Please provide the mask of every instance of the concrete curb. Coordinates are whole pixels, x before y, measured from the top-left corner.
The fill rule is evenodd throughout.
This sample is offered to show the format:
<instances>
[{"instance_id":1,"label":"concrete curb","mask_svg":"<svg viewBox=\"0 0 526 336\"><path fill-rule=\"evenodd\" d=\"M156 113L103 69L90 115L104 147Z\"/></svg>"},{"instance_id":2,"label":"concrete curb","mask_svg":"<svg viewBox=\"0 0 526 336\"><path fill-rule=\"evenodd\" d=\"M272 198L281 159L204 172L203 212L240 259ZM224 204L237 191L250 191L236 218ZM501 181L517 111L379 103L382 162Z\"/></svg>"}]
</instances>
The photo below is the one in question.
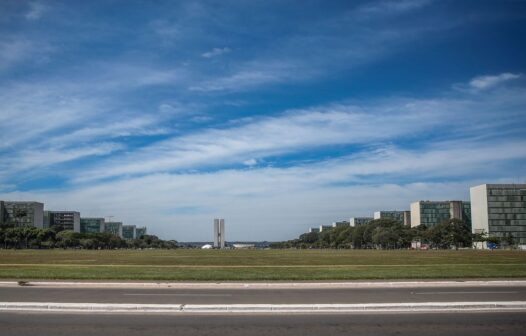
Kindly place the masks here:
<instances>
[{"instance_id":1,"label":"concrete curb","mask_svg":"<svg viewBox=\"0 0 526 336\"><path fill-rule=\"evenodd\" d=\"M489 311L526 310L526 301L504 301L502 302L437 302L415 303L380 303L358 304L228 304L206 305L164 304L111 304L89 303L53 303L31 302L0 302L0 311L24 311L57 312L104 313L224 313L344 313L371 312L422 312L467 311Z\"/></svg>"},{"instance_id":2,"label":"concrete curb","mask_svg":"<svg viewBox=\"0 0 526 336\"><path fill-rule=\"evenodd\" d=\"M480 280L456 281L391 281L387 282L383 281L361 282L218 282L216 283L206 282L97 282L55 281L29 281L24 286L41 287L70 288L162 288L185 289L314 289L347 288L351 289L356 288L418 288L441 287L496 287L500 286L509 287L522 287L526 286L526 280L490 280L484 281ZM17 281L0 281L0 287L14 287L18 286Z\"/></svg>"}]
</instances>

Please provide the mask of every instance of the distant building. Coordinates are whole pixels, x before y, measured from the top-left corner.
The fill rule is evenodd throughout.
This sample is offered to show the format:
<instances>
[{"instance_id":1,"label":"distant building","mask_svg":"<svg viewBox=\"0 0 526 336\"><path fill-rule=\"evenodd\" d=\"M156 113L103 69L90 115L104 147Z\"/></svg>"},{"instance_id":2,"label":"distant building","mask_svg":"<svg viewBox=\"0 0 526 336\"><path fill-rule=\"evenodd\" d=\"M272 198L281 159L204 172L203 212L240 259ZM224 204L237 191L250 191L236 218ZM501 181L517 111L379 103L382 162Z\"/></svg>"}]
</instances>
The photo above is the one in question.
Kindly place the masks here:
<instances>
[{"instance_id":1,"label":"distant building","mask_svg":"<svg viewBox=\"0 0 526 336\"><path fill-rule=\"evenodd\" d=\"M511 235L514 241L522 248L526 248L526 184L484 184L470 188L471 207L472 217L472 233L485 233L491 236L504 237Z\"/></svg>"},{"instance_id":2,"label":"distant building","mask_svg":"<svg viewBox=\"0 0 526 336\"><path fill-rule=\"evenodd\" d=\"M404 211L404 222L403 220L404 225L411 227L412 223L411 225L411 211Z\"/></svg>"},{"instance_id":3,"label":"distant building","mask_svg":"<svg viewBox=\"0 0 526 336\"><path fill-rule=\"evenodd\" d=\"M80 213L76 211L44 211L45 217L45 227L51 227L55 226L62 227L63 230L71 230L75 232L80 232Z\"/></svg>"},{"instance_id":4,"label":"distant building","mask_svg":"<svg viewBox=\"0 0 526 336\"><path fill-rule=\"evenodd\" d=\"M136 239L139 239L143 237L143 236L147 234L147 228L145 227L137 227L136 230Z\"/></svg>"},{"instance_id":5,"label":"distant building","mask_svg":"<svg viewBox=\"0 0 526 336\"><path fill-rule=\"evenodd\" d=\"M214 247L210 244L206 244L202 246L201 249L211 249Z\"/></svg>"},{"instance_id":6,"label":"distant building","mask_svg":"<svg viewBox=\"0 0 526 336\"><path fill-rule=\"evenodd\" d=\"M350 222L348 221L337 221L339 222L334 222L332 223L332 227L343 227L350 226Z\"/></svg>"},{"instance_id":7,"label":"distant building","mask_svg":"<svg viewBox=\"0 0 526 336\"><path fill-rule=\"evenodd\" d=\"M136 237L136 226L134 225L123 225L122 228L122 238L125 239L135 239Z\"/></svg>"},{"instance_id":8,"label":"distant building","mask_svg":"<svg viewBox=\"0 0 526 336\"><path fill-rule=\"evenodd\" d=\"M12 225L16 227L20 227L27 226L39 228L44 228L44 204L42 203L30 201L3 201L1 208L3 225Z\"/></svg>"},{"instance_id":9,"label":"distant building","mask_svg":"<svg viewBox=\"0 0 526 336\"><path fill-rule=\"evenodd\" d=\"M351 218L350 219L350 226L354 227L357 226L365 225L367 224L375 218L369 217L353 217Z\"/></svg>"},{"instance_id":10,"label":"distant building","mask_svg":"<svg viewBox=\"0 0 526 336\"><path fill-rule=\"evenodd\" d=\"M4 201L0 201L0 226L4 225L7 221L8 220L8 216L5 208Z\"/></svg>"},{"instance_id":11,"label":"distant building","mask_svg":"<svg viewBox=\"0 0 526 336\"><path fill-rule=\"evenodd\" d=\"M332 229L332 226L328 225L320 225L319 228L319 232L321 232Z\"/></svg>"},{"instance_id":12,"label":"distant building","mask_svg":"<svg viewBox=\"0 0 526 336\"><path fill-rule=\"evenodd\" d=\"M377 211L375 212L374 213L374 219L391 219L399 222L405 225L411 226L410 225L410 211Z\"/></svg>"},{"instance_id":13,"label":"distant building","mask_svg":"<svg viewBox=\"0 0 526 336\"><path fill-rule=\"evenodd\" d=\"M440 224L451 219L458 219L463 221L471 227L471 207L470 202L460 201L418 201L410 204L411 212L411 227L415 227L423 224L430 227Z\"/></svg>"},{"instance_id":14,"label":"distant building","mask_svg":"<svg viewBox=\"0 0 526 336\"><path fill-rule=\"evenodd\" d=\"M105 219L103 218L90 218L86 217L86 218L81 217L80 220L80 232L83 233L100 233L104 232L105 228Z\"/></svg>"},{"instance_id":15,"label":"distant building","mask_svg":"<svg viewBox=\"0 0 526 336\"><path fill-rule=\"evenodd\" d=\"M104 232L107 232L112 234L121 238L123 237L123 223L121 222L105 222L104 227Z\"/></svg>"},{"instance_id":16,"label":"distant building","mask_svg":"<svg viewBox=\"0 0 526 336\"><path fill-rule=\"evenodd\" d=\"M217 248L224 248L225 246L225 226L224 219L216 219L218 218L214 219L214 247Z\"/></svg>"},{"instance_id":17,"label":"distant building","mask_svg":"<svg viewBox=\"0 0 526 336\"><path fill-rule=\"evenodd\" d=\"M313 232L317 233L321 231L320 230L319 228L309 228L309 233L313 233Z\"/></svg>"}]
</instances>

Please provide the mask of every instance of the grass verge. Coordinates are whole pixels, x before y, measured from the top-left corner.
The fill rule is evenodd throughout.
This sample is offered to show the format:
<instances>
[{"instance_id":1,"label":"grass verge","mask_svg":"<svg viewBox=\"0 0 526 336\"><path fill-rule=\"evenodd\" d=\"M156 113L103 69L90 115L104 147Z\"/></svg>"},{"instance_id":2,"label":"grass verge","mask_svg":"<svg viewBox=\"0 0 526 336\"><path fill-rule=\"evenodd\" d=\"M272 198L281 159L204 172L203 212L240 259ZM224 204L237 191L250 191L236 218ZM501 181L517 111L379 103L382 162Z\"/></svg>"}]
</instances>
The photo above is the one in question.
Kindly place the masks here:
<instances>
[{"instance_id":1,"label":"grass verge","mask_svg":"<svg viewBox=\"0 0 526 336\"><path fill-rule=\"evenodd\" d=\"M246 250L230 251L176 250L120 251L26 250L19 251L4 250L0 252L0 278L9 279L133 280L216 281L316 280L406 279L453 278L511 278L526 277L526 252L514 251L400 251L307 250Z\"/></svg>"}]
</instances>

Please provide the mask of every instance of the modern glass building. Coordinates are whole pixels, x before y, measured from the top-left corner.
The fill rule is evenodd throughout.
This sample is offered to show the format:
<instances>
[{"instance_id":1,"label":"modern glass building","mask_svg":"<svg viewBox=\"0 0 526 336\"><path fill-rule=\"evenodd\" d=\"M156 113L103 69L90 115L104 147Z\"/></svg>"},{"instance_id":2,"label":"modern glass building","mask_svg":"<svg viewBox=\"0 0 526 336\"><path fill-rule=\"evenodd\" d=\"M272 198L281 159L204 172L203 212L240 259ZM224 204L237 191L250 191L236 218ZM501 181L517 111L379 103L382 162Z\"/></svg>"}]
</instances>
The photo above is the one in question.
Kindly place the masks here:
<instances>
[{"instance_id":1,"label":"modern glass building","mask_svg":"<svg viewBox=\"0 0 526 336\"><path fill-rule=\"evenodd\" d=\"M352 227L364 225L368 223L374 219L375 218L369 217L354 217L350 218L350 226L352 226Z\"/></svg>"},{"instance_id":2,"label":"modern glass building","mask_svg":"<svg viewBox=\"0 0 526 336\"><path fill-rule=\"evenodd\" d=\"M405 225L411 226L410 225L410 211L377 211L375 212L374 213L374 219L391 219L399 222Z\"/></svg>"},{"instance_id":3,"label":"modern glass building","mask_svg":"<svg viewBox=\"0 0 526 336\"><path fill-rule=\"evenodd\" d=\"M332 223L332 227L345 227L350 226L350 222L346 221L337 221L339 222L334 222Z\"/></svg>"},{"instance_id":4,"label":"modern glass building","mask_svg":"<svg viewBox=\"0 0 526 336\"><path fill-rule=\"evenodd\" d=\"M16 227L29 226L40 228L44 228L44 204L42 203L30 201L3 201L2 212L4 225L12 225Z\"/></svg>"},{"instance_id":5,"label":"modern glass building","mask_svg":"<svg viewBox=\"0 0 526 336\"><path fill-rule=\"evenodd\" d=\"M125 239L135 239L136 237L136 226L134 225L123 225L122 228L122 237Z\"/></svg>"},{"instance_id":6,"label":"modern glass building","mask_svg":"<svg viewBox=\"0 0 526 336\"><path fill-rule=\"evenodd\" d=\"M104 232L107 232L119 237L123 238L123 223L121 222L105 222L104 227Z\"/></svg>"},{"instance_id":7,"label":"modern glass building","mask_svg":"<svg viewBox=\"0 0 526 336\"><path fill-rule=\"evenodd\" d=\"M418 201L411 204L411 227L415 227L420 225L424 225L430 227L440 224L451 219L460 219L470 226L471 226L471 209L470 202L460 201Z\"/></svg>"},{"instance_id":8,"label":"modern glass building","mask_svg":"<svg viewBox=\"0 0 526 336\"><path fill-rule=\"evenodd\" d=\"M514 241L522 247L526 249L526 184L484 184L470 188L470 192L472 211L473 233L485 233L491 236L504 237L511 235Z\"/></svg>"},{"instance_id":9,"label":"modern glass building","mask_svg":"<svg viewBox=\"0 0 526 336\"><path fill-rule=\"evenodd\" d=\"M105 223L105 219L103 218L81 218L80 221L80 232L83 233L99 233L104 232Z\"/></svg>"},{"instance_id":10,"label":"modern glass building","mask_svg":"<svg viewBox=\"0 0 526 336\"><path fill-rule=\"evenodd\" d=\"M328 225L320 225L319 228L319 232L321 232L329 230L333 228L332 226Z\"/></svg>"},{"instance_id":11,"label":"modern glass building","mask_svg":"<svg viewBox=\"0 0 526 336\"><path fill-rule=\"evenodd\" d=\"M5 209L4 201L0 201L0 226L5 224L5 223L8 219L6 210Z\"/></svg>"},{"instance_id":12,"label":"modern glass building","mask_svg":"<svg viewBox=\"0 0 526 336\"><path fill-rule=\"evenodd\" d=\"M45 211L45 227L50 227L55 226L60 227L64 230L71 230L75 232L81 232L80 223L80 213L76 211Z\"/></svg>"},{"instance_id":13,"label":"modern glass building","mask_svg":"<svg viewBox=\"0 0 526 336\"><path fill-rule=\"evenodd\" d=\"M137 227L136 230L136 239L139 239L143 237L143 236L147 234L147 230L146 227Z\"/></svg>"}]
</instances>

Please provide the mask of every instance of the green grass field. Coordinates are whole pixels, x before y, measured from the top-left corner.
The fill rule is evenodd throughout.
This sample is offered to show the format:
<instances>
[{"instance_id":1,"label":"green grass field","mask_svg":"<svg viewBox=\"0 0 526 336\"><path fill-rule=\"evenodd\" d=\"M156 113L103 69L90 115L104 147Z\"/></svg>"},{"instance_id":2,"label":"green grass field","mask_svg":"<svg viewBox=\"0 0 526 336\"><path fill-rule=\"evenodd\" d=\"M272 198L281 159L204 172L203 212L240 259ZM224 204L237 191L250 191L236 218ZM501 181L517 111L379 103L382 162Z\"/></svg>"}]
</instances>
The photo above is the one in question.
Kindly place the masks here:
<instances>
[{"instance_id":1,"label":"green grass field","mask_svg":"<svg viewBox=\"0 0 526 336\"><path fill-rule=\"evenodd\" d=\"M268 280L335 280L457 278L501 278L526 277L526 252L514 251L405 251L353 250L149 250L142 251L130 250L101 251L77 250L0 250L0 279L78 279L101 280L165 280L230 281L249 280L255 281Z\"/></svg>"}]
</instances>

